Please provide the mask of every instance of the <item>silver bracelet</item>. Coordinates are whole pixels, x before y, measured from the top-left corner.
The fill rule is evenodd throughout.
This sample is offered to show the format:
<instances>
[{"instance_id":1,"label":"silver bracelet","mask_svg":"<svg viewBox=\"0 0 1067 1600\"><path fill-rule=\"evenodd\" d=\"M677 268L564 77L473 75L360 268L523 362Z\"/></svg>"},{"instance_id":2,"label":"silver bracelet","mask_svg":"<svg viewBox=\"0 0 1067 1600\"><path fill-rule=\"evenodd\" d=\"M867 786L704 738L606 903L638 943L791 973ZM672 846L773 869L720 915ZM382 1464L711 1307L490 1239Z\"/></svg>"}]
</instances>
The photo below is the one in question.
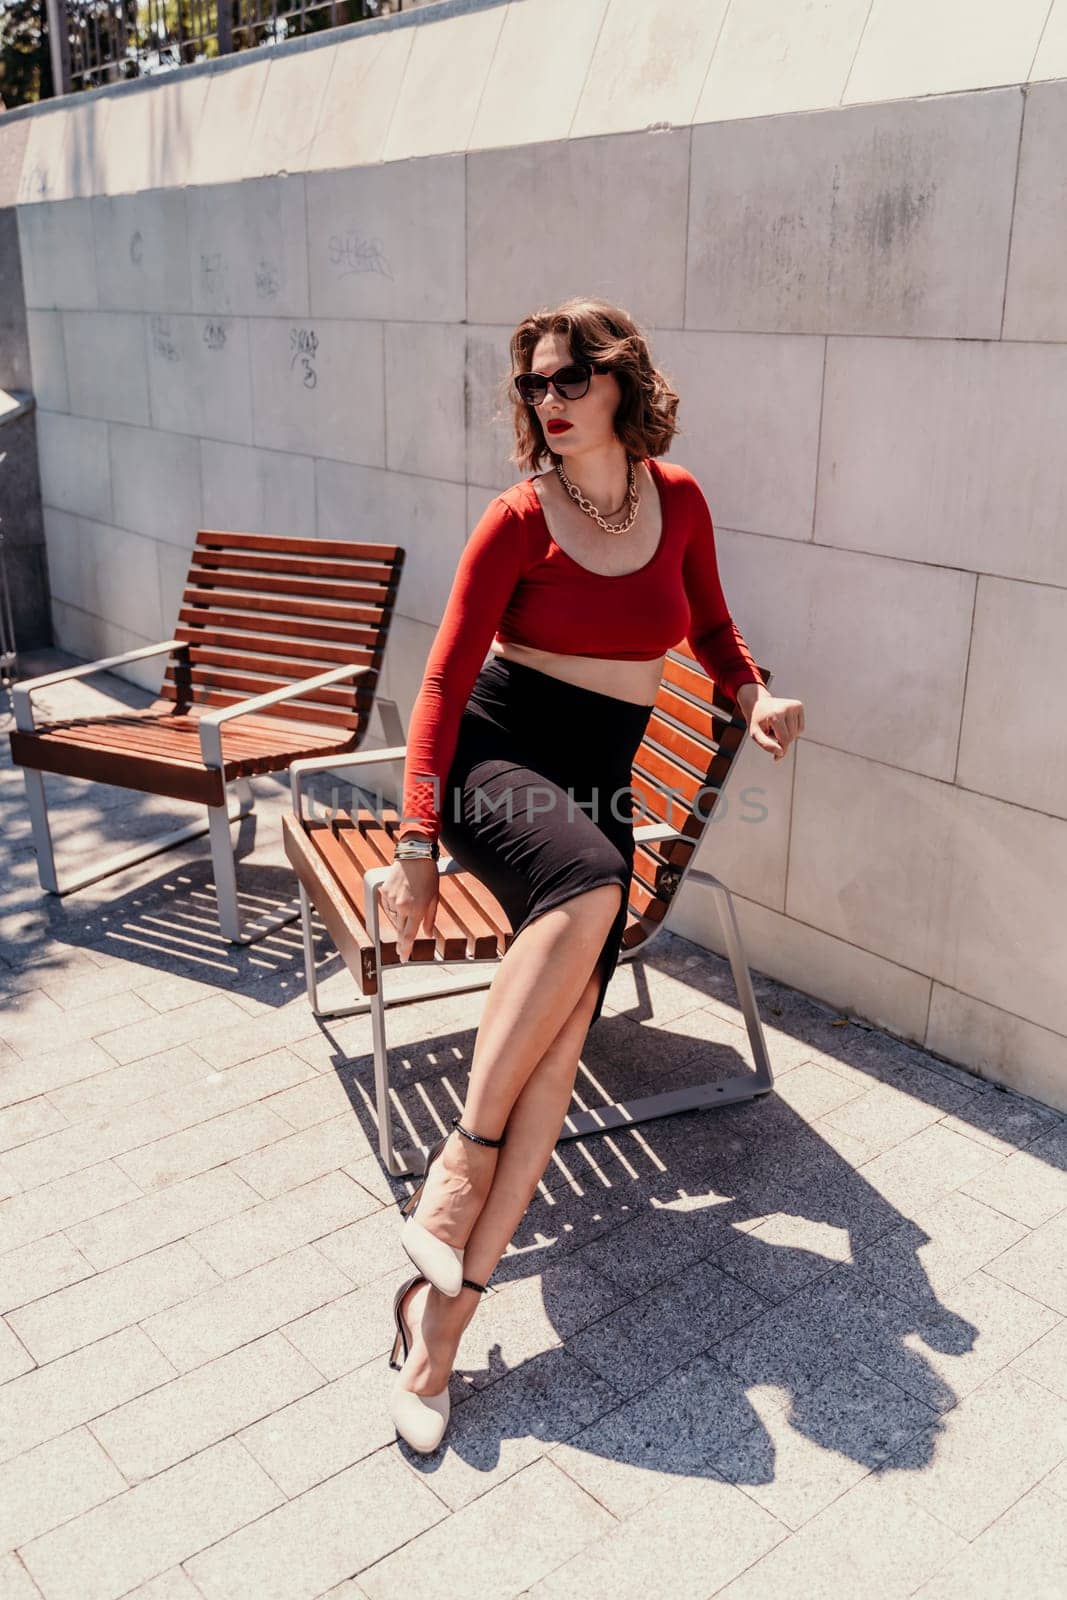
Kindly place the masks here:
<instances>
[{"instance_id":1,"label":"silver bracelet","mask_svg":"<svg viewBox=\"0 0 1067 1600\"><path fill-rule=\"evenodd\" d=\"M393 860L418 859L439 859L439 845L437 841L426 838L408 838L396 840Z\"/></svg>"}]
</instances>

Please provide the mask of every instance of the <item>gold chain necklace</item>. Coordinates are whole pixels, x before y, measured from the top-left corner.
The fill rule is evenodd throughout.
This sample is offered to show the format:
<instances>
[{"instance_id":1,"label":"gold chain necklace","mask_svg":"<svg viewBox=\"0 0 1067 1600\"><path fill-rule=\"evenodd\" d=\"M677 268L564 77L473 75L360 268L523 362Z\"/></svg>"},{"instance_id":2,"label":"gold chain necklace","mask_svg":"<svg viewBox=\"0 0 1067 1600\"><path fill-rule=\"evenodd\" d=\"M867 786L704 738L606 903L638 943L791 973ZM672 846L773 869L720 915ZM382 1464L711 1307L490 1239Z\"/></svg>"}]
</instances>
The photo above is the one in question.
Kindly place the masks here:
<instances>
[{"instance_id":1,"label":"gold chain necklace","mask_svg":"<svg viewBox=\"0 0 1067 1600\"><path fill-rule=\"evenodd\" d=\"M625 533L632 527L637 515L640 502L640 497L636 482L635 460L628 457L627 497L630 507L627 519L623 523L616 525L609 524L594 504L569 480L561 461L557 461L555 465L557 474L567 493L584 512L595 520L604 531L615 534Z\"/></svg>"}]
</instances>

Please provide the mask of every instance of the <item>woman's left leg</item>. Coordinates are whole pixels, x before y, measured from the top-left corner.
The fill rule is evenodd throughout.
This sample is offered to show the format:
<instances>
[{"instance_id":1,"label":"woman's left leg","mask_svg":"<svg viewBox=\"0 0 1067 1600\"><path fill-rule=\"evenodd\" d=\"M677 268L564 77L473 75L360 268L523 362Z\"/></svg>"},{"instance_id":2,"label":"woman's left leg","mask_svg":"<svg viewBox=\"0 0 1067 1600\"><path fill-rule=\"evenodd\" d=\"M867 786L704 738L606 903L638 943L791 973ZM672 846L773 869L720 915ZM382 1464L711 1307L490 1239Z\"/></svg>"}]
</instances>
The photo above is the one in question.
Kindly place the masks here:
<instances>
[{"instance_id":1,"label":"woman's left leg","mask_svg":"<svg viewBox=\"0 0 1067 1600\"><path fill-rule=\"evenodd\" d=\"M467 1242L464 1255L464 1276L478 1283L486 1284L524 1215L551 1156L570 1102L582 1049L598 995L599 973L595 971L571 1014L526 1081L507 1120L507 1140L498 1158L491 1187ZM418 1393L438 1394L448 1380L462 1334L475 1312L482 1295L465 1287L457 1298L448 1298L426 1284L409 1294L404 1311L414 1335L411 1353L405 1364L401 1382Z\"/></svg>"}]
</instances>

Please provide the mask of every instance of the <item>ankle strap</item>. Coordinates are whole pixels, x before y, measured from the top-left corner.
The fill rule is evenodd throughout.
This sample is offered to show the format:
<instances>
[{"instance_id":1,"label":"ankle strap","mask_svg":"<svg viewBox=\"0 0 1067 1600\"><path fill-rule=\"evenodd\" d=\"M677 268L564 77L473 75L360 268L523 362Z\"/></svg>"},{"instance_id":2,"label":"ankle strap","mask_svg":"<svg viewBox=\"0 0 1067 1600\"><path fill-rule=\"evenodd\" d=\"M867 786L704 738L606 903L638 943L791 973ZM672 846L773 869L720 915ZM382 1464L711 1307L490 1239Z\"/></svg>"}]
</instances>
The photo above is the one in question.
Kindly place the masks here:
<instances>
[{"instance_id":1,"label":"ankle strap","mask_svg":"<svg viewBox=\"0 0 1067 1600\"><path fill-rule=\"evenodd\" d=\"M467 1278L462 1278L462 1286L473 1289L483 1294L487 1291L487 1286L483 1284L479 1284Z\"/></svg>"},{"instance_id":2,"label":"ankle strap","mask_svg":"<svg viewBox=\"0 0 1067 1600\"><path fill-rule=\"evenodd\" d=\"M492 1139L470 1132L462 1127L458 1116L452 1119L452 1127L466 1139L477 1144L498 1149L504 1145L506 1135L498 1139Z\"/></svg>"}]
</instances>

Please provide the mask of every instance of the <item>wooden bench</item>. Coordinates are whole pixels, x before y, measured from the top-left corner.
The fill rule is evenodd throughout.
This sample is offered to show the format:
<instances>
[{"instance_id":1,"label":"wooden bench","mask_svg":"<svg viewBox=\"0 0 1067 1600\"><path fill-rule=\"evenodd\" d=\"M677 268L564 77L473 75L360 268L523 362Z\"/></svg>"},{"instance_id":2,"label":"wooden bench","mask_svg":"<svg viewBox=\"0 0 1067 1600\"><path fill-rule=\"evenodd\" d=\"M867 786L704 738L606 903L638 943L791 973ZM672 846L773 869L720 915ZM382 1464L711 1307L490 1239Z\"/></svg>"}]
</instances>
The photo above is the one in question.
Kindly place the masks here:
<instances>
[{"instance_id":1,"label":"wooden bench","mask_svg":"<svg viewBox=\"0 0 1067 1600\"><path fill-rule=\"evenodd\" d=\"M248 943L298 915L296 909L262 915L241 926L230 825L253 809L250 776L286 770L295 758L354 753L363 742L373 705L404 558L400 546L231 532L198 532L173 639L19 683L12 688L16 726L10 737L12 759L24 772L41 888L62 896L209 831L221 931L231 942ZM43 779L47 772L202 804L207 818L161 835L58 881ZM145 709L35 724L32 696L41 689L163 654L170 656L159 699ZM395 704L376 698L388 739L402 728Z\"/></svg>"},{"instance_id":2,"label":"wooden bench","mask_svg":"<svg viewBox=\"0 0 1067 1600\"><path fill-rule=\"evenodd\" d=\"M326 1020L371 1012L379 1148L387 1170L398 1176L421 1170L427 1148L398 1149L394 1143L385 1010L424 999L484 988L492 981L492 970L385 995L384 968L422 963L483 965L500 961L513 940L507 915L483 884L442 851L439 862L440 892L434 935L416 938L408 962L400 963L394 926L381 912L378 890L389 870L400 814L376 793L373 805L346 812L332 805L318 812L302 781L311 773L333 768L355 771L405 760L406 746L396 745L341 762L328 756L297 760L289 767L294 809L282 818L284 847L298 875L308 996L316 1017ZM662 684L632 771L636 851L620 964L646 949L666 925L680 886L690 877L713 889L732 974L748 1032L755 1070L723 1080L568 1115L561 1140L618 1128L678 1112L739 1102L770 1093L773 1077L729 889L711 874L690 865L748 731L735 700L712 682L684 644L668 653ZM328 1011L319 1004L310 917L313 906L366 999ZM772 674L760 668L769 686Z\"/></svg>"}]
</instances>

